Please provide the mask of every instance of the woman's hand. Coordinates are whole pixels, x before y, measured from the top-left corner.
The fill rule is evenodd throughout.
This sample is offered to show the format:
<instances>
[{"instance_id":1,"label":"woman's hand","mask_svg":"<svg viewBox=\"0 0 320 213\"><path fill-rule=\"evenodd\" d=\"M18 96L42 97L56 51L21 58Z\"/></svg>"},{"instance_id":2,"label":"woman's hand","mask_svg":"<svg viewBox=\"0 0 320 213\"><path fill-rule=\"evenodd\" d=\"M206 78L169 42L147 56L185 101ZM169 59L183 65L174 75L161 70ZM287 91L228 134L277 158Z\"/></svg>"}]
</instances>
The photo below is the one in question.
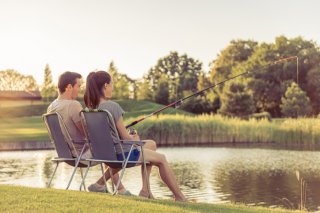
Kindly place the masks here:
<instances>
[{"instance_id":1,"label":"woman's hand","mask_svg":"<svg viewBox=\"0 0 320 213\"><path fill-rule=\"evenodd\" d=\"M132 137L132 140L140 140L140 138L138 134L133 134L129 135Z\"/></svg>"}]
</instances>

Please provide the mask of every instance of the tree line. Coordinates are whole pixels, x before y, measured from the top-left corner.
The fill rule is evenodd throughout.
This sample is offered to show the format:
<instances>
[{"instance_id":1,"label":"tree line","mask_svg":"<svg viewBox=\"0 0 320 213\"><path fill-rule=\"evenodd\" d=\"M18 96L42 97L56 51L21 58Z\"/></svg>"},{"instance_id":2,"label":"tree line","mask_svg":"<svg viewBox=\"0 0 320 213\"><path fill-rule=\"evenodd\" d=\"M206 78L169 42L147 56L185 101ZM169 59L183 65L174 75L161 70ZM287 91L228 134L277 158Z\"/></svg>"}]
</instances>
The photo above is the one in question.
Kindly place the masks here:
<instances>
[{"instance_id":1,"label":"tree line","mask_svg":"<svg viewBox=\"0 0 320 213\"><path fill-rule=\"evenodd\" d=\"M250 71L248 75L240 77L207 92L201 96L189 99L181 107L185 110L195 113L218 113L228 116L234 116L246 118L255 113L266 113L274 117L293 117L318 115L320 111L320 55L319 46L313 40L306 40L301 37L291 38L280 36L270 43L261 43L251 40L233 40L223 49L219 53L215 59L210 62L208 71L204 71L202 62L185 54L180 54L174 51L159 59L153 67L144 75L142 79L136 80L130 78L126 75L119 72L114 62L110 62L108 70L113 77L114 85L114 99L127 99L148 100L162 104L168 104L209 86L220 82L243 72ZM18 85L26 89L35 88L34 79L30 76L24 76L29 84L18 84L12 83L17 72L13 70L0 71L0 91L7 87L13 89L12 85ZM55 85L53 84L50 68L46 64L44 75L44 82L41 92L43 98L47 99L56 95ZM298 64L293 60L269 66L265 66L282 58L290 57L296 55L299 59ZM7 75L12 77L2 78Z\"/></svg>"}]
</instances>

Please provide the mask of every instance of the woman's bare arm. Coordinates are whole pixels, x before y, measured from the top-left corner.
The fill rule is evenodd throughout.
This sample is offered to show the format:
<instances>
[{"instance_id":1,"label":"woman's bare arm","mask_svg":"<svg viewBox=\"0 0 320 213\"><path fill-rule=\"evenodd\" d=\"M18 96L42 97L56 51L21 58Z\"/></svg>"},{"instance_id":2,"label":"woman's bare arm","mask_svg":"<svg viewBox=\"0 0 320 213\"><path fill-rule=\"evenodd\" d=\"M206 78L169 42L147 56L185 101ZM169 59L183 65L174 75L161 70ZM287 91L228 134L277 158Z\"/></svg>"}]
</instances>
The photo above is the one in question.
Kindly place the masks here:
<instances>
[{"instance_id":1,"label":"woman's bare arm","mask_svg":"<svg viewBox=\"0 0 320 213\"><path fill-rule=\"evenodd\" d=\"M124 140L140 140L139 136L137 135L139 134L131 135L129 134L126 129L123 121L123 117L121 116L117 122L116 125L120 138Z\"/></svg>"}]
</instances>

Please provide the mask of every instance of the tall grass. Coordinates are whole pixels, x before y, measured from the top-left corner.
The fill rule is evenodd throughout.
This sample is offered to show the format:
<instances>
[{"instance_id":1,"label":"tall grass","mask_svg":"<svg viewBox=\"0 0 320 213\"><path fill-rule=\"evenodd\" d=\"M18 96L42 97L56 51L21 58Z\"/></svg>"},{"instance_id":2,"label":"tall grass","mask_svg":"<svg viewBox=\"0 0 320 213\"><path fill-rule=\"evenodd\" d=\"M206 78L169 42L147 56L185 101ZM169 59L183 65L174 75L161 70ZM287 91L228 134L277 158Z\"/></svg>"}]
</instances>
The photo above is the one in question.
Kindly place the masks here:
<instances>
[{"instance_id":1,"label":"tall grass","mask_svg":"<svg viewBox=\"0 0 320 213\"><path fill-rule=\"evenodd\" d=\"M194 145L232 142L236 143L249 142L257 143L262 142L269 142L292 143L299 144L303 143L308 144L315 144L320 142L320 120L315 118L288 119L283 122L270 122L266 120L257 120L253 119L247 120L242 120L235 118L228 118L217 115L188 116L184 115L159 115L161 116L151 118L137 125L137 129L140 135L144 138L151 138L157 141L158 145Z\"/></svg>"}]
</instances>

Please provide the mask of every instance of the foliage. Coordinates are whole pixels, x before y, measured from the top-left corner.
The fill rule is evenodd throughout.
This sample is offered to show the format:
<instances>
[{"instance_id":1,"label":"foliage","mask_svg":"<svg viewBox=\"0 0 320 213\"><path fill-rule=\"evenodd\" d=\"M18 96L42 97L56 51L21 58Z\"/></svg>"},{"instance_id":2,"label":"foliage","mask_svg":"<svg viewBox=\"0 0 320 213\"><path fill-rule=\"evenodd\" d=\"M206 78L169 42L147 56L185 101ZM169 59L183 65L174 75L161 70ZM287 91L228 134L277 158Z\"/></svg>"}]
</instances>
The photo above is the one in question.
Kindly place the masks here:
<instances>
[{"instance_id":1,"label":"foliage","mask_svg":"<svg viewBox=\"0 0 320 213\"><path fill-rule=\"evenodd\" d=\"M252 96L248 90L243 83L241 83L238 81L234 81L229 83L224 88L221 98L221 107L219 111L222 115L224 115L232 117L236 117L246 118L251 114L255 112L255 108L254 103Z\"/></svg>"},{"instance_id":2,"label":"foliage","mask_svg":"<svg viewBox=\"0 0 320 213\"><path fill-rule=\"evenodd\" d=\"M163 75L159 78L158 82L158 86L155 88L154 95L154 99L156 103L158 103L165 104L165 105L169 103L169 85L167 80L165 76Z\"/></svg>"},{"instance_id":3,"label":"foliage","mask_svg":"<svg viewBox=\"0 0 320 213\"><path fill-rule=\"evenodd\" d=\"M108 72L112 77L114 90L113 88L113 97L116 99L129 99L130 93L129 89L131 80L127 75L119 73L117 68L114 64L114 62L111 62L109 66Z\"/></svg>"},{"instance_id":4,"label":"foliage","mask_svg":"<svg viewBox=\"0 0 320 213\"><path fill-rule=\"evenodd\" d=\"M166 102L172 102L179 99L183 97L183 91L193 91L197 89L198 77L202 69L202 63L186 55L180 55L176 52L170 52L170 54L158 60L157 64L151 68L146 78L150 83L151 88L155 91L159 88L161 83L165 80L167 84L169 96L167 101L165 97L162 99ZM155 92L154 98L160 96ZM160 90L157 91L160 92Z\"/></svg>"},{"instance_id":5,"label":"foliage","mask_svg":"<svg viewBox=\"0 0 320 213\"><path fill-rule=\"evenodd\" d=\"M286 119L281 122L273 121L271 122L267 119L258 120L254 119L245 120L237 118L230 118L217 115L200 115L196 116L174 115L159 115L161 116L151 118L141 123L136 126L141 138L151 138L155 140L159 146L183 146L192 145L196 146L207 145L213 145L219 143L244 143L260 143L271 142L293 144L319 144L320 138L320 124L318 119L313 118Z\"/></svg>"},{"instance_id":6,"label":"foliage","mask_svg":"<svg viewBox=\"0 0 320 213\"><path fill-rule=\"evenodd\" d=\"M257 44L257 42L250 40L232 40L228 46L220 52L220 53L217 57L217 59L213 60L210 65L211 66L210 73L210 79L212 83L217 83L222 81L230 77L234 73L234 69L238 66L239 66L244 62L248 60L248 59L253 53ZM223 86L222 86L220 90L222 90Z\"/></svg>"},{"instance_id":7,"label":"foliage","mask_svg":"<svg viewBox=\"0 0 320 213\"><path fill-rule=\"evenodd\" d=\"M34 78L30 75L23 75L17 71L11 69L7 69L9 70L0 71L0 91L33 91L38 90L38 87L36 82Z\"/></svg>"},{"instance_id":8,"label":"foliage","mask_svg":"<svg viewBox=\"0 0 320 213\"><path fill-rule=\"evenodd\" d=\"M288 86L291 82L299 80L299 85L305 92L307 85L306 75L313 66L315 61L320 59L318 48L314 42L304 40L300 37L289 39L283 36L280 36L275 39L275 43L263 43L257 47L255 51L245 65L246 70L252 71L249 76L250 78L249 87L253 92L256 108L260 111L268 111L274 117L279 117L281 114L280 106L281 102L281 98L284 94ZM282 63L271 64L274 62L282 58L290 57L291 56L298 56L300 64L298 68L299 74L297 79L297 64L295 60L292 60Z\"/></svg>"},{"instance_id":9,"label":"foliage","mask_svg":"<svg viewBox=\"0 0 320 213\"><path fill-rule=\"evenodd\" d=\"M275 142L282 144L319 144L320 138L320 124L318 118L280 119L273 119L271 123L268 119L256 120L258 119L241 120L238 118L233 118L223 117L219 115L203 115L193 116L174 109L165 110L161 115L152 117L140 123L135 126L141 138L148 138L156 140L159 146L208 145L213 145L218 143L227 142L241 143L243 142L252 143ZM6 118L0 118L0 128L2 133L0 136L0 142L7 141L48 141L47 134L44 124L40 116L36 117ZM150 108L138 102L128 102L118 101L125 111L132 108L134 110L125 114L125 123L129 124L139 116L149 113L159 108L158 104L153 104Z\"/></svg>"},{"instance_id":10,"label":"foliage","mask_svg":"<svg viewBox=\"0 0 320 213\"><path fill-rule=\"evenodd\" d=\"M153 99L152 95L153 96L150 86L150 84L147 78L143 78L143 80L139 82L136 83L137 89L137 100L151 100Z\"/></svg>"},{"instance_id":11,"label":"foliage","mask_svg":"<svg viewBox=\"0 0 320 213\"><path fill-rule=\"evenodd\" d=\"M284 96L281 100L282 100L281 109L282 114L287 117L298 118L296 117L306 116L310 113L311 109L310 108L310 102L308 97L307 97L305 92L301 90L297 84L293 82L289 88L287 90Z\"/></svg>"},{"instance_id":12,"label":"foliage","mask_svg":"<svg viewBox=\"0 0 320 213\"><path fill-rule=\"evenodd\" d=\"M313 111L314 116L315 115L319 114L320 110L320 64L318 64L315 66L308 72L307 77L307 93L310 98L311 103Z\"/></svg>"},{"instance_id":13,"label":"foliage","mask_svg":"<svg viewBox=\"0 0 320 213\"><path fill-rule=\"evenodd\" d=\"M44 80L43 85L41 90L41 94L42 98L48 102L50 98L56 97L57 94L56 87L53 83L52 78L52 74L50 68L48 64L46 64L44 72Z\"/></svg>"},{"instance_id":14,"label":"foliage","mask_svg":"<svg viewBox=\"0 0 320 213\"><path fill-rule=\"evenodd\" d=\"M266 112L261 112L259 113L254 113L249 116L250 119L254 119L259 120L265 119L269 121L272 121L272 117L271 117L270 113Z\"/></svg>"}]
</instances>

